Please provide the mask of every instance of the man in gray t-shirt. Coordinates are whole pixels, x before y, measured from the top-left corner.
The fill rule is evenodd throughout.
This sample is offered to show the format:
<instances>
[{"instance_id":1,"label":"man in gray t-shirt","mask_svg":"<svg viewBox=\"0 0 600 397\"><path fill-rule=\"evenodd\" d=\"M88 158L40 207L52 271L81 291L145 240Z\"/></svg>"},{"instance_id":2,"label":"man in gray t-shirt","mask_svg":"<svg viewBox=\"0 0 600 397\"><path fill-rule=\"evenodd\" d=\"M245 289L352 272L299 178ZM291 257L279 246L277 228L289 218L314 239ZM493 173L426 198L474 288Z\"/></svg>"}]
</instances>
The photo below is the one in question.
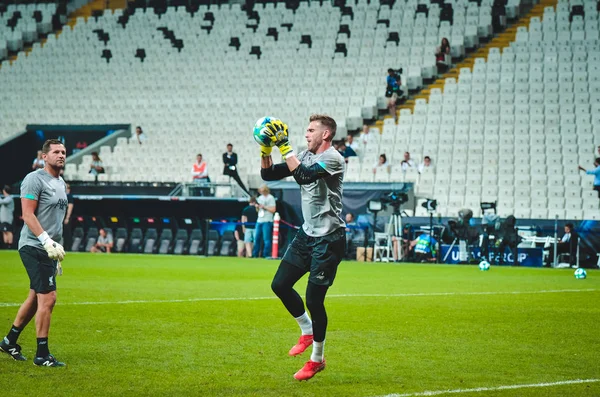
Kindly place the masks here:
<instances>
[{"instance_id":1,"label":"man in gray t-shirt","mask_svg":"<svg viewBox=\"0 0 600 397\"><path fill-rule=\"evenodd\" d=\"M272 288L289 312L299 324L302 334L298 342L288 353L293 356L301 354L312 344L313 348L310 360L293 376L299 380L307 380L325 368L324 346L327 324L327 316L324 305L325 295L334 281L338 266L345 253L345 223L341 217L342 209L342 188L345 165L344 158L331 146L336 130L336 123L331 117L324 115L312 115L305 135L308 148L296 157L288 139L287 125L278 120L267 124L264 134L270 137L272 142L277 145L285 163L274 165L270 155L271 147L261 146L261 176L266 181L279 180L292 175L300 186L301 192L304 223L285 253L272 282ZM309 277L306 293L307 306L312 318L306 313L302 299L292 286L308 271Z\"/></svg>"},{"instance_id":2,"label":"man in gray t-shirt","mask_svg":"<svg viewBox=\"0 0 600 397\"><path fill-rule=\"evenodd\" d=\"M99 231L99 235L96 244L91 248L90 252L97 253L110 253L112 249L113 245L113 239L111 234L107 234L107 232L102 227Z\"/></svg>"},{"instance_id":3,"label":"man in gray t-shirt","mask_svg":"<svg viewBox=\"0 0 600 397\"><path fill-rule=\"evenodd\" d=\"M27 359L21 354L21 347L16 343L21 332L35 315L36 319L37 352L33 362L36 366L55 367L66 365L56 360L49 352L48 337L53 307L56 302L56 274L61 272L60 261L64 260L64 249L57 241L61 240L63 220L68 206L65 183L60 176L60 171L64 169L66 158L66 149L61 141L52 139L46 141L42 148L42 155L45 163L44 168L29 173L24 179L21 185L21 202L24 224L19 242L19 253L30 280L30 290L27 298L20 308L9 332L0 343L0 351L9 354L14 360L23 361Z\"/></svg>"},{"instance_id":4,"label":"man in gray t-shirt","mask_svg":"<svg viewBox=\"0 0 600 397\"><path fill-rule=\"evenodd\" d=\"M13 238L12 228L14 217L14 201L11 195L11 190L10 186L6 185L2 191L2 195L0 195L0 230L2 231L3 239L4 244L9 248L12 248Z\"/></svg>"}]
</instances>

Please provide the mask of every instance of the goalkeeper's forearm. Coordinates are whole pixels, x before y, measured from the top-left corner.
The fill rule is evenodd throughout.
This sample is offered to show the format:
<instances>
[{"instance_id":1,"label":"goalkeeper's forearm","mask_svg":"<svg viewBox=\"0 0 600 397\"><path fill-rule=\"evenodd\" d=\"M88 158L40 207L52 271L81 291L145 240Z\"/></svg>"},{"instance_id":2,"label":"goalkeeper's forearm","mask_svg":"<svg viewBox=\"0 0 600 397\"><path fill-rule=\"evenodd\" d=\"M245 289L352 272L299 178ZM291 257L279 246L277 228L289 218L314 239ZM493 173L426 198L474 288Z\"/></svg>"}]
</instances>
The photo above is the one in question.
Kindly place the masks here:
<instances>
[{"instance_id":1,"label":"goalkeeper's forearm","mask_svg":"<svg viewBox=\"0 0 600 397\"><path fill-rule=\"evenodd\" d=\"M289 170L288 165L284 163L276 164L271 163L270 167L261 167L261 176L264 181L273 181L280 180L292 175L291 171Z\"/></svg>"},{"instance_id":2,"label":"goalkeeper's forearm","mask_svg":"<svg viewBox=\"0 0 600 397\"><path fill-rule=\"evenodd\" d=\"M34 213L28 213L24 212L23 215L23 220L24 222L32 233L36 236L37 236L41 235L44 231L44 230L39 222L39 221Z\"/></svg>"}]
</instances>

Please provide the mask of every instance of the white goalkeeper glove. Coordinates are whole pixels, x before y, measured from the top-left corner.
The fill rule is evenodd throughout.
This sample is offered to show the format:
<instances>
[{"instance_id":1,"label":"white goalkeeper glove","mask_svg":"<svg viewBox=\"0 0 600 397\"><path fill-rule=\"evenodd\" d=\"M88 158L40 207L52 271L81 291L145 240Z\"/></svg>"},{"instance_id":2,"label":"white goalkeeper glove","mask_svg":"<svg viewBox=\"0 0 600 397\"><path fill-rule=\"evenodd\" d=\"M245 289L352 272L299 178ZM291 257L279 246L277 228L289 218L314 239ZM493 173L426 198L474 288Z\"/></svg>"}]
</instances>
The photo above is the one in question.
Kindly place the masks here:
<instances>
[{"instance_id":1,"label":"white goalkeeper glove","mask_svg":"<svg viewBox=\"0 0 600 397\"><path fill-rule=\"evenodd\" d=\"M50 259L55 260L61 261L64 259L65 253L64 249L61 245L50 238L48 234L44 231L41 235L36 238L42 243L43 247L47 252Z\"/></svg>"}]
</instances>

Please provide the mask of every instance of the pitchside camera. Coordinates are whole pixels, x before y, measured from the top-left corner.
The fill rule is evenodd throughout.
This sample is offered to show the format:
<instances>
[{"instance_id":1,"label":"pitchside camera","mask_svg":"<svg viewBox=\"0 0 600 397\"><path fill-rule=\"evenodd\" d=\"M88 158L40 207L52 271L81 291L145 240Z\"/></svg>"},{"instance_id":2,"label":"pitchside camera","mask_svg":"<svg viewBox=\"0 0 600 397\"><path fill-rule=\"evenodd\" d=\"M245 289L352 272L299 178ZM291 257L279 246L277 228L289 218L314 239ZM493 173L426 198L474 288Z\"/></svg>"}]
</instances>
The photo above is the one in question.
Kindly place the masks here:
<instances>
[{"instance_id":1,"label":"pitchside camera","mask_svg":"<svg viewBox=\"0 0 600 397\"><path fill-rule=\"evenodd\" d=\"M422 207L426 209L428 212L432 213L436 211L437 207L437 200L430 199L426 199L426 201L422 203Z\"/></svg>"},{"instance_id":2,"label":"pitchside camera","mask_svg":"<svg viewBox=\"0 0 600 397\"><path fill-rule=\"evenodd\" d=\"M396 192L392 192L385 194L380 198L381 202L385 204L389 204L393 207L396 208L408 201L408 197L409 196L404 193Z\"/></svg>"}]
</instances>

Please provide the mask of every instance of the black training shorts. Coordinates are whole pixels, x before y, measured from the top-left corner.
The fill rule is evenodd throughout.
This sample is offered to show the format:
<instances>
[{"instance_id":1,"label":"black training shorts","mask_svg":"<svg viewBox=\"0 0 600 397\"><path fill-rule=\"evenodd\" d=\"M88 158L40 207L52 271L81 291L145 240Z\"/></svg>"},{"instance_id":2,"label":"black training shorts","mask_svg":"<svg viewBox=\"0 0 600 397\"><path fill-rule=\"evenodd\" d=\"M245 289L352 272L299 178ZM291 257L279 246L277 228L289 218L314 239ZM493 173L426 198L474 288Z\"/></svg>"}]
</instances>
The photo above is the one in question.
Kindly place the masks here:
<instances>
[{"instance_id":1,"label":"black training shorts","mask_svg":"<svg viewBox=\"0 0 600 397\"><path fill-rule=\"evenodd\" d=\"M7 222L2 222L4 223L0 223L0 231L5 232L12 232L12 226L11 224Z\"/></svg>"},{"instance_id":2,"label":"black training shorts","mask_svg":"<svg viewBox=\"0 0 600 397\"><path fill-rule=\"evenodd\" d=\"M37 293L46 293L56 290L56 279L55 275L57 267L57 261L51 260L45 251L31 246L23 246L19 251L20 256L28 274L30 281L30 289L33 289Z\"/></svg>"},{"instance_id":3,"label":"black training shorts","mask_svg":"<svg viewBox=\"0 0 600 397\"><path fill-rule=\"evenodd\" d=\"M335 278L338 266L344 256L346 245L345 229L341 228L323 237L310 237L301 228L286 251L282 260L292 265L309 272L309 281L316 285L331 286Z\"/></svg>"}]
</instances>

